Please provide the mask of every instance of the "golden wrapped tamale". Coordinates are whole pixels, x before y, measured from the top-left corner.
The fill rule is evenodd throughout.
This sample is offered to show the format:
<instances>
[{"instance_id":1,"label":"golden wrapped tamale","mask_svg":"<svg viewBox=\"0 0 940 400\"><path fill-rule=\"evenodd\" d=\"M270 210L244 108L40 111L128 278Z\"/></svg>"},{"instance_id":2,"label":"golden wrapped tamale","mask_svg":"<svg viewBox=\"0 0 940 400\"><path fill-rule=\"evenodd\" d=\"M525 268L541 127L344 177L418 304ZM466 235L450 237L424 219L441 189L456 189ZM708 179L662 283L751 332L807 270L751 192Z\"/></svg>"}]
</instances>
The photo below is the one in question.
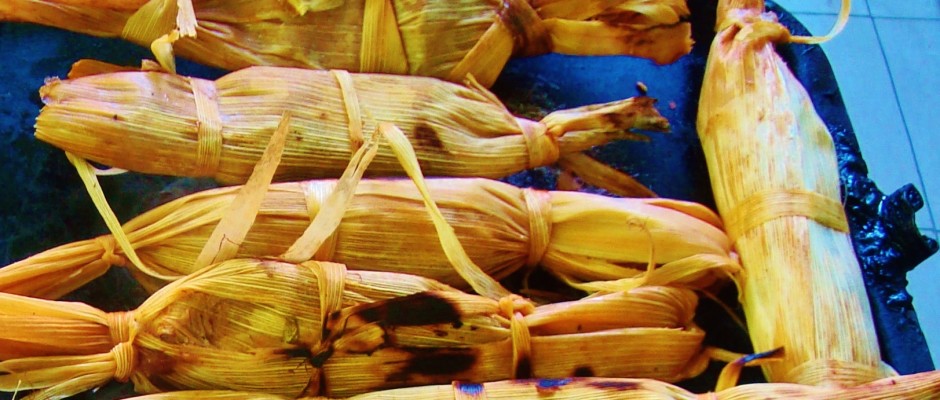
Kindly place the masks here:
<instances>
[{"instance_id":1,"label":"golden wrapped tamale","mask_svg":"<svg viewBox=\"0 0 940 400\"><path fill-rule=\"evenodd\" d=\"M861 272L849 238L848 225L840 198L839 177L831 134L813 108L809 95L774 50L775 44L791 41L789 33L771 13L764 13L764 0L722 0L719 7L718 33L711 47L702 88L697 126L705 154L718 209L745 269L742 300L755 352L785 347L785 361L762 366L769 381L825 385L855 385L892 375L893 371L882 362Z\"/></svg>"},{"instance_id":2,"label":"golden wrapped tamale","mask_svg":"<svg viewBox=\"0 0 940 400\"><path fill-rule=\"evenodd\" d=\"M162 288L134 311L106 313L87 305L0 294L0 372L0 391L33 391L31 399L59 398L100 386L113 379L133 382L138 393L188 389L259 391L290 397L321 395L340 397L396 387L447 383L455 379L480 381L574 375L653 378L673 382L702 372L709 354L700 347L704 334L692 321L697 299L692 290L653 285L569 302L536 307L511 296L497 301L460 292L425 278L402 274L347 270L340 264L311 261L295 265L270 259L234 259L208 267Z\"/></svg>"},{"instance_id":3,"label":"golden wrapped tamale","mask_svg":"<svg viewBox=\"0 0 940 400\"><path fill-rule=\"evenodd\" d=\"M666 199L620 199L585 193L523 189L494 180L453 178L428 180L429 191L469 256L485 272L498 280L521 268L540 266L573 283L642 277L651 258L661 273L688 274L682 282L695 287L707 287L715 278L735 273L738 267L717 216L702 205ZM132 247L149 271L136 270L110 236L63 245L0 269L0 291L56 299L104 273L110 265L125 265L151 291L167 282L154 277L177 277L191 273L202 248L240 189L232 186L189 195L153 209L124 224L123 229ZM360 182L339 226L313 258L318 260L339 262L361 269L414 273L466 289L467 283L455 273L439 242L438 235L417 189L409 180L364 180ZM307 181L271 185L248 236L239 242L239 258L280 255L300 236L320 210L336 181Z\"/></svg>"},{"instance_id":4,"label":"golden wrapped tamale","mask_svg":"<svg viewBox=\"0 0 940 400\"><path fill-rule=\"evenodd\" d=\"M581 55L635 55L666 64L691 51L691 25L681 20L689 14L684 0L506 0L434 0L430 1L386 0L269 1L255 0L111 0L101 1L47 0L5 0L0 3L0 21L26 21L106 37L120 37L151 48L166 67L172 69L172 51L197 62L231 70L260 65L331 69L431 76L460 82L470 72L485 86L491 85L512 55L533 55L551 52ZM177 8L177 2L189 7Z\"/></svg>"},{"instance_id":5,"label":"golden wrapped tamale","mask_svg":"<svg viewBox=\"0 0 940 400\"><path fill-rule=\"evenodd\" d=\"M348 400L458 400L483 398L493 400L543 400L547 398L571 400L745 400L773 399L784 400L930 400L940 396L940 372L932 371L903 377L887 378L867 384L850 388L820 387L805 385L774 383L744 385L706 394L694 394L670 384L648 379L574 377L553 379L529 379L480 383L456 381L451 384L386 390L354 396ZM283 400L288 398L271 394L224 391L183 391L147 395L131 398L135 400L169 400L192 399L217 400Z\"/></svg>"},{"instance_id":6,"label":"golden wrapped tamale","mask_svg":"<svg viewBox=\"0 0 940 400\"><path fill-rule=\"evenodd\" d=\"M352 150L363 142L363 132L372 132L381 121L393 123L406 133L416 151L425 175L499 178L529 168L551 164L564 154L574 153L630 135L629 129L667 130L669 124L653 107L654 100L644 97L553 112L539 122L514 117L491 93L475 84L465 87L431 78L263 67L252 67L212 81L152 71L121 72L50 81L40 90L45 105L36 122L36 137L83 158L114 167L144 173L183 176L209 176L225 183L242 183L247 179L284 111L292 112L292 129L275 181L338 176L343 170ZM403 171L391 151L383 148L369 169L373 175L401 175Z\"/></svg>"}]
</instances>

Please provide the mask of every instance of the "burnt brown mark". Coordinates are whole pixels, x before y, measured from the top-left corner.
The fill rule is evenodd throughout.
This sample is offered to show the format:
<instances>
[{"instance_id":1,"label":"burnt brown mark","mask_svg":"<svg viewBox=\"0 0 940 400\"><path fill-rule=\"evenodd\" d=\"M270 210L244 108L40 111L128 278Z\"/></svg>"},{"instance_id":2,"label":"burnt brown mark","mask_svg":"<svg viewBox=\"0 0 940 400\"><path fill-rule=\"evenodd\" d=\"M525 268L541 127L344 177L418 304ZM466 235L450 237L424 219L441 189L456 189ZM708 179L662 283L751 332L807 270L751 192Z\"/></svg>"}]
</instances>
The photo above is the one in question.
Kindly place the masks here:
<instances>
[{"instance_id":1,"label":"burnt brown mark","mask_svg":"<svg viewBox=\"0 0 940 400\"><path fill-rule=\"evenodd\" d=\"M450 323L457 327L462 326L459 310L447 300L431 292L424 292L393 299L380 303L374 307L367 308L357 313L362 318L367 322L377 322L386 326L413 326L446 323Z\"/></svg>"},{"instance_id":2,"label":"burnt brown mark","mask_svg":"<svg viewBox=\"0 0 940 400\"><path fill-rule=\"evenodd\" d=\"M459 374L467 372L475 365L479 357L478 350L471 348L430 348L404 347L399 349L409 353L410 357L402 369L395 373L388 375L386 381L390 383L406 383L412 380L411 375L436 376L450 380Z\"/></svg>"},{"instance_id":3,"label":"burnt brown mark","mask_svg":"<svg viewBox=\"0 0 940 400\"><path fill-rule=\"evenodd\" d=\"M317 368L322 368L324 364L333 354L335 350L331 344L327 349L315 355L311 355L309 358L311 364Z\"/></svg>"},{"instance_id":4,"label":"burnt brown mark","mask_svg":"<svg viewBox=\"0 0 940 400\"><path fill-rule=\"evenodd\" d=\"M581 366L579 367L578 367L573 371L572 376L577 377L591 377L596 376L592 368L588 366Z\"/></svg>"},{"instance_id":5,"label":"burnt brown mark","mask_svg":"<svg viewBox=\"0 0 940 400\"><path fill-rule=\"evenodd\" d=\"M502 23L512 34L515 55L536 55L551 52L551 42L539 16L525 0L504 0L498 12L498 17Z\"/></svg>"},{"instance_id":6,"label":"burnt brown mark","mask_svg":"<svg viewBox=\"0 0 940 400\"><path fill-rule=\"evenodd\" d=\"M437 131L427 123L423 122L419 122L414 128L413 135L418 146L434 148L440 150L444 149L444 145Z\"/></svg>"},{"instance_id":7,"label":"burnt brown mark","mask_svg":"<svg viewBox=\"0 0 940 400\"><path fill-rule=\"evenodd\" d=\"M622 125L629 123L632 123L635 119L638 113L634 110L631 110L621 113L603 114L603 118L606 124L612 127L617 127L630 128Z\"/></svg>"},{"instance_id":8,"label":"burnt brown mark","mask_svg":"<svg viewBox=\"0 0 940 400\"><path fill-rule=\"evenodd\" d=\"M635 390L639 389L639 384L634 382L627 381L605 380L599 381L588 381L586 385L599 389L611 389L620 391L624 391Z\"/></svg>"},{"instance_id":9,"label":"burnt brown mark","mask_svg":"<svg viewBox=\"0 0 940 400\"><path fill-rule=\"evenodd\" d=\"M296 347L298 348L283 349L278 353L285 355L290 358L304 358L309 359L313 358L313 355L309 348L303 347Z\"/></svg>"},{"instance_id":10,"label":"burnt brown mark","mask_svg":"<svg viewBox=\"0 0 940 400\"><path fill-rule=\"evenodd\" d=\"M139 361L135 368L135 370L140 372L145 375L152 377L166 375L173 372L178 361L177 359L162 352L148 351L142 351L139 357Z\"/></svg>"},{"instance_id":11,"label":"burnt brown mark","mask_svg":"<svg viewBox=\"0 0 940 400\"><path fill-rule=\"evenodd\" d=\"M532 378L532 364L531 359L527 356L522 356L518 361L516 365L515 376L514 374L515 379L528 379Z\"/></svg>"}]
</instances>

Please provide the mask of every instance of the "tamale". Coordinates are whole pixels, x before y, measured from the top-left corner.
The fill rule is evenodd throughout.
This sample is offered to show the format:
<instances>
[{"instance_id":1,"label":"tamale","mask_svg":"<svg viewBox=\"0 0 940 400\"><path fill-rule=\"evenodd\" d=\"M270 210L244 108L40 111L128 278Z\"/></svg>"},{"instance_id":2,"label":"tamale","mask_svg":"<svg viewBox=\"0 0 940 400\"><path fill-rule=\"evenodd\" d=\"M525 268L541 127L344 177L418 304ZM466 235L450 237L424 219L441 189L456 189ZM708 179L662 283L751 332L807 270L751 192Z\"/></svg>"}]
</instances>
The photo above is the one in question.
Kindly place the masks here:
<instances>
[{"instance_id":1,"label":"tamale","mask_svg":"<svg viewBox=\"0 0 940 400\"><path fill-rule=\"evenodd\" d=\"M106 37L120 37L151 48L166 67L173 69L173 51L191 60L230 70L260 65L419 75L461 81L467 73L475 75L485 87L491 85L511 56L542 54L552 52L581 55L631 55L649 58L659 63L670 63L691 50L691 26L682 20L689 12L684 0L521 0L499 1L486 0L382 1L302 1L312 7L297 7L297 1L222 0L178 0L192 7L179 23L177 0L114 0L90 2L67 0L6 0L0 3L0 21L31 22Z\"/></svg>"},{"instance_id":2,"label":"tamale","mask_svg":"<svg viewBox=\"0 0 940 400\"><path fill-rule=\"evenodd\" d=\"M933 371L900 377L882 379L871 383L850 388L820 387L805 385L774 383L744 385L712 393L696 395L674 385L647 379L574 377L553 379L531 379L480 383L456 381L451 384L386 390L350 397L349 400L450 400L473 399L541 400L546 398L572 400L602 400L609 399L632 400L756 400L760 399L845 400L929 400L940 396L940 372ZM236 400L254 399L261 400L282 400L287 398L271 394L222 391L184 391L138 396L130 399L137 400L175 400L179 399Z\"/></svg>"},{"instance_id":3,"label":"tamale","mask_svg":"<svg viewBox=\"0 0 940 400\"><path fill-rule=\"evenodd\" d=\"M737 262L717 215L699 204L665 199L620 199L585 193L521 189L504 183L483 179L428 179L429 190L471 259L490 276L500 279L524 267L541 267L574 283L643 277L650 258L663 273L689 274L683 280L685 285L701 288L738 270ZM125 265L151 292L167 282L154 276L178 277L193 272L193 264L239 187L226 187L196 193L162 205L127 222L122 228L139 257L151 271L138 271L127 259L110 235L60 246L0 269L0 291L49 298L62 296L105 272L110 265ZM413 273L466 289L467 284L455 273L441 247L438 236L418 191L410 181L365 179L359 184L338 228L314 256L316 260L333 261L365 269ZM334 181L307 181L272 184L247 237L240 242L238 258L281 255L305 230L333 189Z\"/></svg>"},{"instance_id":4,"label":"tamale","mask_svg":"<svg viewBox=\"0 0 940 400\"><path fill-rule=\"evenodd\" d=\"M805 90L776 53L773 45L793 40L773 14L764 12L764 0L724 0L719 3L718 33L710 49L701 95L697 125L704 150L718 209L745 269L742 300L750 335L756 352L784 346L786 353L785 361L762 366L769 381L851 386L892 375L893 371L882 363L870 309L858 262L852 248L840 195L839 178L832 138L816 112Z\"/></svg>"},{"instance_id":5,"label":"tamale","mask_svg":"<svg viewBox=\"0 0 940 400\"><path fill-rule=\"evenodd\" d=\"M514 117L493 94L469 80L466 87L431 78L263 67L252 67L211 81L152 71L106 73L65 80L50 80L40 91L45 105L36 121L36 137L83 158L125 170L162 175L213 177L222 183L240 183L246 180L284 111L293 113L293 128L275 179L280 181L339 176L353 150L362 143L363 133L373 131L380 122L392 122L406 133L415 148L425 175L499 178L529 168L551 164L563 156L631 135L629 129L667 130L669 124L653 107L654 100L642 97L554 112L539 122ZM402 169L389 149L382 149L370 168L373 175L402 175Z\"/></svg>"},{"instance_id":6,"label":"tamale","mask_svg":"<svg viewBox=\"0 0 940 400\"><path fill-rule=\"evenodd\" d=\"M705 334L692 323L697 296L689 289L652 286L540 307L509 297L497 301L460 292L428 279L404 274L346 270L343 265L312 261L296 265L269 259L233 259L202 269L159 290L135 310L108 314L87 305L0 294L0 318L5 326L0 332L0 391L31 391L34 399L57 398L100 386L111 380L132 381L140 394L185 389L260 391L290 397L321 395L341 397L387 388L446 383L456 379L481 381L576 374L613 377L641 377L675 381L702 372L709 357L700 345Z\"/></svg>"}]
</instances>

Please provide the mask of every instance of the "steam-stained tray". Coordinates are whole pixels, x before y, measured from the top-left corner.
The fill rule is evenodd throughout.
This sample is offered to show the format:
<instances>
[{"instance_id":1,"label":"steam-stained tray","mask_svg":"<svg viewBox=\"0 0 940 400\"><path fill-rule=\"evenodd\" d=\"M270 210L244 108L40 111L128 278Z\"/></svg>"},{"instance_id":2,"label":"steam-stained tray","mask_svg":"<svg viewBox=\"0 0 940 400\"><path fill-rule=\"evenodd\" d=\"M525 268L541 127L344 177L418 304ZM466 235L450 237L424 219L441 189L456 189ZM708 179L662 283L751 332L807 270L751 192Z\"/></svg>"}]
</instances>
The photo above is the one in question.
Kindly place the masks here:
<instances>
[{"instance_id":1,"label":"steam-stained tray","mask_svg":"<svg viewBox=\"0 0 940 400\"><path fill-rule=\"evenodd\" d=\"M144 49L118 40L98 39L49 28L19 24L0 24L0 77L0 167L0 186L8 188L0 203L0 264L5 265L54 246L107 232L79 180L62 152L32 138L33 123L42 105L37 92L46 76L64 77L73 62L84 57L133 66L151 55ZM506 103L533 105L549 109L609 101L638 95L637 81L649 86L649 95L659 99L659 108L672 124L671 134L652 133L649 142L617 142L591 151L592 156L633 175L662 196L699 202L714 207L703 154L694 128L698 97L714 21L714 1L691 1L695 46L692 53L671 65L657 66L647 61L625 57L570 57L554 55L511 61L493 89ZM909 185L886 197L867 176L867 172L828 61L818 46L784 45L778 49L811 94L815 105L833 134L836 145L846 207L856 250L862 265L886 361L903 374L933 369L906 287L905 273L938 250L936 242L918 233L912 214L923 205L922 197ZM187 193L215 185L208 181L127 174L102 180L102 185L120 220L125 221L143 211ZM85 301L106 310L132 309L146 296L119 268L113 270L97 281L71 295L69 299ZM714 343L740 351L748 351L747 336L722 314L704 303L699 317ZM553 188L556 173L548 167L508 177L513 184ZM181 62L179 73L211 78L221 75L221 71ZM771 4L783 22L799 35L808 33L791 15ZM684 385L695 390L708 390L715 380L706 376ZM119 394L106 391L91 396L111 399Z\"/></svg>"}]
</instances>

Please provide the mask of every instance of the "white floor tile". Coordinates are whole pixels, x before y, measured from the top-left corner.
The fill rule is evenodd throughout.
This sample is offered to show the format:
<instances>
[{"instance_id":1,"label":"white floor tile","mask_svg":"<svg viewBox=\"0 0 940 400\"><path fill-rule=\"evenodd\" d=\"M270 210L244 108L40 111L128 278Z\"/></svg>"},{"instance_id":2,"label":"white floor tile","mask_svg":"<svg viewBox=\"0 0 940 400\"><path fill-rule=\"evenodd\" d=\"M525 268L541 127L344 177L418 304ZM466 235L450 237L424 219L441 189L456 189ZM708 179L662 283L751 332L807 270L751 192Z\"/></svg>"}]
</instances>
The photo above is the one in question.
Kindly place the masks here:
<instances>
[{"instance_id":1,"label":"white floor tile","mask_svg":"<svg viewBox=\"0 0 940 400\"><path fill-rule=\"evenodd\" d=\"M869 6L871 14L876 17L922 18L940 19L940 0L869 0Z\"/></svg>"},{"instance_id":2,"label":"white floor tile","mask_svg":"<svg viewBox=\"0 0 940 400\"><path fill-rule=\"evenodd\" d=\"M907 124L919 169L923 176L927 198L934 210L935 220L940 209L940 147L940 114L936 111L940 100L940 74L940 20L923 20L875 19L875 24L881 39L888 64L895 86L902 111Z\"/></svg>"},{"instance_id":3,"label":"white floor tile","mask_svg":"<svg viewBox=\"0 0 940 400\"><path fill-rule=\"evenodd\" d=\"M835 15L839 13L841 5L841 0L771 0L781 6L786 10L792 13L832 14ZM884 0L853 0L851 4L851 15L868 15L869 11L867 1L886 1Z\"/></svg>"},{"instance_id":4,"label":"white floor tile","mask_svg":"<svg viewBox=\"0 0 940 400\"><path fill-rule=\"evenodd\" d=\"M908 183L912 183L925 195L925 189L921 184L911 147L895 97L889 74L871 18L855 17L849 23L844 31L833 40L822 45L834 71L864 158L869 168L869 175L883 192L890 193ZM830 28L834 17L828 15L808 14L796 14L797 18L814 34L825 34ZM918 225L925 228L935 227L926 206L916 214Z\"/></svg>"},{"instance_id":5,"label":"white floor tile","mask_svg":"<svg viewBox=\"0 0 940 400\"><path fill-rule=\"evenodd\" d=\"M914 309L917 313L921 328L925 335L933 360L935 367L940 368L940 311L940 290L937 285L940 280L940 253L927 260L908 274L908 291L913 297Z\"/></svg>"}]
</instances>

